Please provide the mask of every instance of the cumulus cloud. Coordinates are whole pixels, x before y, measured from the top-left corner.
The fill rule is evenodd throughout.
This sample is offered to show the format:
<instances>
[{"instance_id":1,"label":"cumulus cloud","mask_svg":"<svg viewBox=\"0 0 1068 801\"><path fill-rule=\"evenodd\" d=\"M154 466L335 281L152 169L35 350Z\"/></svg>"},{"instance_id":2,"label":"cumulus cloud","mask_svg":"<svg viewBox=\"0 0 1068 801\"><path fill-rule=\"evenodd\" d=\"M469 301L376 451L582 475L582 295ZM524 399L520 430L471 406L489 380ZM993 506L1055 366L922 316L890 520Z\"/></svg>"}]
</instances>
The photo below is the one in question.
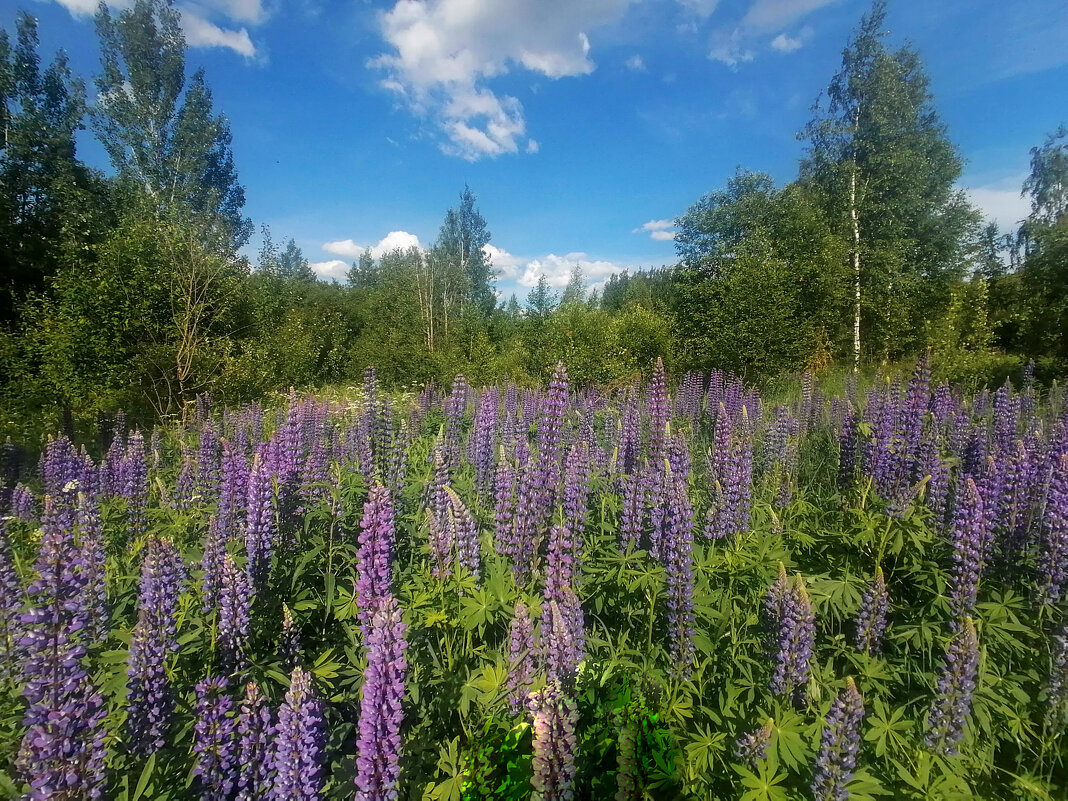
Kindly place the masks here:
<instances>
[{"instance_id":1,"label":"cumulus cloud","mask_svg":"<svg viewBox=\"0 0 1068 801\"><path fill-rule=\"evenodd\" d=\"M553 79L590 74L596 66L589 56L591 45L587 32L620 19L630 0L594 0L577 4L560 0L505 0L493 3L473 3L468 0L401 0L379 16L380 32L390 50L371 60L370 65L385 72L381 85L392 92L417 115L431 121L444 135L442 150L470 161L531 149L521 102L513 96L497 94L488 84L491 80L518 68Z\"/></svg>"},{"instance_id":2,"label":"cumulus cloud","mask_svg":"<svg viewBox=\"0 0 1068 801\"><path fill-rule=\"evenodd\" d=\"M404 231L391 231L375 244L369 246L358 244L351 238L327 242L322 245L322 250L328 253L344 257L352 261L358 260L363 253L369 248L373 258L378 259L384 255L397 249L407 249L411 247L420 247L420 242L418 236Z\"/></svg>"},{"instance_id":3,"label":"cumulus cloud","mask_svg":"<svg viewBox=\"0 0 1068 801\"><path fill-rule=\"evenodd\" d=\"M1020 189L1028 174L1024 172L976 186L965 187L964 191L972 203L981 210L985 218L997 222L1001 230L1008 231L1013 229L1031 213L1030 200L1022 196Z\"/></svg>"},{"instance_id":4,"label":"cumulus cloud","mask_svg":"<svg viewBox=\"0 0 1068 801\"><path fill-rule=\"evenodd\" d=\"M641 233L646 232L650 234L650 238L655 241L670 241L675 239L674 221L669 219L661 219L659 220L651 220L632 230L632 233Z\"/></svg>"},{"instance_id":5,"label":"cumulus cloud","mask_svg":"<svg viewBox=\"0 0 1068 801\"><path fill-rule=\"evenodd\" d=\"M732 67L755 59L756 49L762 41L779 53L791 53L799 49L810 39L815 31L807 25L794 35L790 35L784 30L809 14L837 0L754 0L746 12L735 25L718 28L711 33L709 57ZM772 34L776 34L770 41L766 38Z\"/></svg>"},{"instance_id":6,"label":"cumulus cloud","mask_svg":"<svg viewBox=\"0 0 1068 801\"><path fill-rule=\"evenodd\" d=\"M308 266L321 278L327 280L343 281L346 277L351 263L336 259L319 262L310 262Z\"/></svg>"},{"instance_id":7,"label":"cumulus cloud","mask_svg":"<svg viewBox=\"0 0 1068 801\"><path fill-rule=\"evenodd\" d=\"M262 23L268 18L268 10L263 0L190 0L176 3L181 17L181 25L189 47L221 47L230 49L247 58L251 59L261 55L246 27L234 28L222 27L227 24L240 23L254 26ZM95 13L99 5L98 0L54 0L77 16L87 16ZM108 6L116 11L133 6L133 0L107 0Z\"/></svg>"}]
</instances>

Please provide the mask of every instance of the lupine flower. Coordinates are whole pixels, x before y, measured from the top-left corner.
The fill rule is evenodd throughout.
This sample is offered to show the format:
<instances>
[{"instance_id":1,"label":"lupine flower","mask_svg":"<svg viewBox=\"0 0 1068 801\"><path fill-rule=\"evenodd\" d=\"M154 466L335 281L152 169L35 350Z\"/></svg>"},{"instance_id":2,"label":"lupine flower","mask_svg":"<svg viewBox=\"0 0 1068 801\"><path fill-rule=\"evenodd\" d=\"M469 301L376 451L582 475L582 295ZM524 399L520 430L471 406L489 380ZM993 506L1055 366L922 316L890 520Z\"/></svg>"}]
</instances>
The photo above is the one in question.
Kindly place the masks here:
<instances>
[{"instance_id":1,"label":"lupine flower","mask_svg":"<svg viewBox=\"0 0 1068 801\"><path fill-rule=\"evenodd\" d=\"M179 511L184 511L189 508L194 494L194 478L195 468L194 463L188 452L183 448L180 468L172 498L172 506Z\"/></svg>"},{"instance_id":2,"label":"lupine flower","mask_svg":"<svg viewBox=\"0 0 1068 801\"><path fill-rule=\"evenodd\" d=\"M6 520L0 516L0 680L9 680L14 678L18 665L18 651L17 644L21 629L19 617L23 601L23 593L20 580L17 573L11 546L6 529Z\"/></svg>"},{"instance_id":3,"label":"lupine flower","mask_svg":"<svg viewBox=\"0 0 1068 801\"><path fill-rule=\"evenodd\" d=\"M561 442L564 418L568 407L568 375L563 363L559 362L555 369L547 391L542 397L538 412L537 429L537 468L534 474L534 505L533 528L535 535L540 535L549 521L552 510L557 500L561 476Z\"/></svg>"},{"instance_id":4,"label":"lupine flower","mask_svg":"<svg viewBox=\"0 0 1068 801\"><path fill-rule=\"evenodd\" d=\"M576 769L576 744L575 729L579 718L575 702L565 694L557 683L550 682L546 687L528 696L527 705L532 719L533 737L533 750L532 801L562 801L573 798L573 785Z\"/></svg>"},{"instance_id":5,"label":"lupine flower","mask_svg":"<svg viewBox=\"0 0 1068 801\"><path fill-rule=\"evenodd\" d=\"M935 696L928 715L926 727L926 745L937 753L955 755L971 713L972 700L976 685L979 657L979 645L974 625L971 618L965 618L948 644L938 679Z\"/></svg>"},{"instance_id":6,"label":"lupine flower","mask_svg":"<svg viewBox=\"0 0 1068 801\"><path fill-rule=\"evenodd\" d=\"M566 460L562 504L563 522L570 529L572 536L580 549L588 517L587 505L588 501L590 476L590 452L587 444L579 441L570 450Z\"/></svg>"},{"instance_id":7,"label":"lupine flower","mask_svg":"<svg viewBox=\"0 0 1068 801\"><path fill-rule=\"evenodd\" d=\"M223 557L220 574L218 628L220 649L224 668L229 669L240 668L244 663L244 654L249 634L251 599L251 591L246 573L240 570L231 554L227 553Z\"/></svg>"},{"instance_id":8,"label":"lupine flower","mask_svg":"<svg viewBox=\"0 0 1068 801\"><path fill-rule=\"evenodd\" d=\"M68 506L46 495L40 551L35 567L38 578L26 589L30 605L21 617L20 651L24 656L22 693L28 703L22 726L26 729L15 767L30 785L29 800L50 801L68 797L101 798L103 791L105 750L104 745L106 708L85 668L87 621L84 565L75 543L73 523Z\"/></svg>"},{"instance_id":9,"label":"lupine flower","mask_svg":"<svg viewBox=\"0 0 1068 801\"><path fill-rule=\"evenodd\" d=\"M279 644L279 660L288 673L296 667L301 665L303 660L303 654L300 629L294 617L291 608L283 602L283 614Z\"/></svg>"},{"instance_id":10,"label":"lupine flower","mask_svg":"<svg viewBox=\"0 0 1068 801\"><path fill-rule=\"evenodd\" d=\"M633 391L628 391L627 398L623 408L619 445L619 468L624 475L632 475L637 465L640 452L640 444L641 424L640 411Z\"/></svg>"},{"instance_id":11,"label":"lupine flower","mask_svg":"<svg viewBox=\"0 0 1068 801\"><path fill-rule=\"evenodd\" d=\"M462 374L457 374L454 379L452 390L445 402L443 411L445 415L444 444L444 453L450 472L460 466L461 451L460 446L464 417L466 413L468 401L468 387L466 379Z\"/></svg>"},{"instance_id":12,"label":"lupine flower","mask_svg":"<svg viewBox=\"0 0 1068 801\"><path fill-rule=\"evenodd\" d=\"M221 579L221 575L224 557L226 553L226 535L218 515L214 515L209 520L202 558L201 567L203 573L201 583L201 607L204 614L209 614L217 608Z\"/></svg>"},{"instance_id":13,"label":"lupine flower","mask_svg":"<svg viewBox=\"0 0 1068 801\"><path fill-rule=\"evenodd\" d=\"M79 493L77 518L79 539L85 585L88 635L94 641L101 641L106 638L110 629L110 621L107 586L105 543L99 512L95 500L84 493Z\"/></svg>"},{"instance_id":14,"label":"lupine flower","mask_svg":"<svg viewBox=\"0 0 1068 801\"><path fill-rule=\"evenodd\" d=\"M1041 552L1039 562L1039 594L1043 603L1052 604L1058 603L1067 590L1068 578L1068 453L1062 453L1054 464L1046 501L1042 530Z\"/></svg>"},{"instance_id":15,"label":"lupine flower","mask_svg":"<svg viewBox=\"0 0 1068 801\"><path fill-rule=\"evenodd\" d=\"M196 467L195 491L206 503L210 504L214 502L218 496L220 480L220 449L219 442L214 425L209 419L203 426L200 435Z\"/></svg>"},{"instance_id":16,"label":"lupine flower","mask_svg":"<svg viewBox=\"0 0 1068 801\"><path fill-rule=\"evenodd\" d=\"M477 579L479 574L481 560L480 555L478 531L474 519L460 497L451 487L446 487L448 500L447 523L450 530L449 540L455 545L457 562Z\"/></svg>"},{"instance_id":17,"label":"lupine flower","mask_svg":"<svg viewBox=\"0 0 1068 801\"><path fill-rule=\"evenodd\" d=\"M167 658L178 648L176 614L185 574L182 558L169 540L154 537L148 541L141 574L138 608L138 621L132 635L128 660L127 730L131 749L138 756L147 757L163 747L174 705L174 699L166 669Z\"/></svg>"},{"instance_id":18,"label":"lupine flower","mask_svg":"<svg viewBox=\"0 0 1068 801\"><path fill-rule=\"evenodd\" d=\"M1054 731L1060 733L1068 722L1068 627L1064 627L1050 639L1051 657L1051 666L1048 683L1047 721Z\"/></svg>"},{"instance_id":19,"label":"lupine flower","mask_svg":"<svg viewBox=\"0 0 1068 801\"><path fill-rule=\"evenodd\" d=\"M813 780L811 788L814 799L818 801L845 801L849 795L847 787L853 776L861 740L860 725L864 715L863 700L852 678L847 678L845 687L831 704L821 738L820 750L816 760Z\"/></svg>"},{"instance_id":20,"label":"lupine flower","mask_svg":"<svg viewBox=\"0 0 1068 801\"><path fill-rule=\"evenodd\" d=\"M494 479L494 492L495 496L494 519L495 527L494 548L503 555L513 559L517 547L513 541L514 527L514 514L516 499L516 476L511 462L503 448L499 456Z\"/></svg>"},{"instance_id":21,"label":"lupine flower","mask_svg":"<svg viewBox=\"0 0 1068 801\"><path fill-rule=\"evenodd\" d=\"M368 625L379 603L391 594L392 562L395 534L393 509L388 490L378 483L371 487L368 499L364 506L360 527L356 587L358 618L364 628Z\"/></svg>"},{"instance_id":22,"label":"lupine flower","mask_svg":"<svg viewBox=\"0 0 1068 801\"><path fill-rule=\"evenodd\" d=\"M237 720L238 758L237 801L258 801L268 796L271 785L271 769L270 734L272 730L272 718L271 711L256 682L248 682Z\"/></svg>"},{"instance_id":23,"label":"lupine flower","mask_svg":"<svg viewBox=\"0 0 1068 801\"><path fill-rule=\"evenodd\" d=\"M507 686L510 708L513 715L518 713L523 704L532 684L535 670L534 636L533 625L526 604L517 600L509 627L509 652Z\"/></svg>"},{"instance_id":24,"label":"lupine flower","mask_svg":"<svg viewBox=\"0 0 1068 801\"><path fill-rule=\"evenodd\" d=\"M325 750L326 728L322 703L315 696L311 675L298 666L292 670L289 689L279 710L277 723L272 732L273 746L272 766L275 772L269 797L270 801L319 801L323 796L325 785Z\"/></svg>"},{"instance_id":25,"label":"lupine flower","mask_svg":"<svg viewBox=\"0 0 1068 801\"><path fill-rule=\"evenodd\" d=\"M531 459L526 443L520 439L516 446L516 459L518 473L515 511L512 535L506 544L510 549L513 574L517 584L523 584L534 570L535 539L538 534L538 485L540 468L536 459Z\"/></svg>"},{"instance_id":26,"label":"lupine flower","mask_svg":"<svg viewBox=\"0 0 1068 801\"><path fill-rule=\"evenodd\" d=\"M446 490L448 484L449 470L448 459L443 445L439 443L434 450L433 458L434 462L432 478L426 489L427 499L427 515L429 527L429 544L433 563L432 572L435 578L442 579L449 575L451 555L454 543L450 538L452 533L447 521L449 501Z\"/></svg>"},{"instance_id":27,"label":"lupine flower","mask_svg":"<svg viewBox=\"0 0 1068 801\"><path fill-rule=\"evenodd\" d=\"M877 566L873 580L863 597L856 621L855 644L857 649L863 653L876 654L881 653L889 603L889 597L882 568Z\"/></svg>"},{"instance_id":28,"label":"lupine flower","mask_svg":"<svg viewBox=\"0 0 1068 801\"><path fill-rule=\"evenodd\" d=\"M623 505L620 528L621 536L620 549L625 552L636 546L644 528L645 508L645 491L647 487L647 483L639 470L633 474L623 474Z\"/></svg>"},{"instance_id":29,"label":"lupine flower","mask_svg":"<svg viewBox=\"0 0 1068 801\"><path fill-rule=\"evenodd\" d=\"M564 598L559 601L553 599L542 604L540 647L540 656L549 681L572 682L577 674L578 666L585 656L585 631L583 610L576 594L569 587L563 591Z\"/></svg>"},{"instance_id":30,"label":"lupine flower","mask_svg":"<svg viewBox=\"0 0 1068 801\"><path fill-rule=\"evenodd\" d=\"M673 665L680 674L687 675L694 654L695 619L693 605L693 514L684 477L668 472L665 477L665 505L661 541L666 574L667 608L667 621Z\"/></svg>"},{"instance_id":31,"label":"lupine flower","mask_svg":"<svg viewBox=\"0 0 1068 801\"><path fill-rule=\"evenodd\" d=\"M500 403L498 389L490 387L483 390L475 416L470 441L470 460L475 469L476 485L481 496L485 497L490 491L493 480L493 459L497 429L497 421Z\"/></svg>"},{"instance_id":32,"label":"lupine flower","mask_svg":"<svg viewBox=\"0 0 1068 801\"><path fill-rule=\"evenodd\" d=\"M396 798L400 769L401 727L404 718L403 705L407 667L405 656L407 644L404 638L406 627L401 618L401 611L391 595L380 605L371 621L367 645L368 650L358 725L359 737L356 746L356 801L376 801Z\"/></svg>"},{"instance_id":33,"label":"lupine flower","mask_svg":"<svg viewBox=\"0 0 1068 801\"><path fill-rule=\"evenodd\" d=\"M662 359L658 357L647 392L646 403L649 421L649 463L658 469L666 457L666 431L670 413L666 375Z\"/></svg>"},{"instance_id":34,"label":"lupine flower","mask_svg":"<svg viewBox=\"0 0 1068 801\"><path fill-rule=\"evenodd\" d=\"M127 504L127 527L131 536L140 536L147 530L146 510L148 491L147 466L143 436L136 430L131 436L121 466L121 493Z\"/></svg>"},{"instance_id":35,"label":"lupine flower","mask_svg":"<svg viewBox=\"0 0 1068 801\"><path fill-rule=\"evenodd\" d=\"M851 403L843 420L839 441L839 456L838 485L840 489L845 490L852 488L856 480L857 460L858 425L858 415Z\"/></svg>"},{"instance_id":36,"label":"lupine flower","mask_svg":"<svg viewBox=\"0 0 1068 801\"><path fill-rule=\"evenodd\" d=\"M229 696L225 678L207 678L196 685L196 722L194 726L194 752L196 760L193 772L198 778L201 801L229 801L236 785L238 771L236 731L236 723L232 715L233 702Z\"/></svg>"},{"instance_id":37,"label":"lupine flower","mask_svg":"<svg viewBox=\"0 0 1068 801\"><path fill-rule=\"evenodd\" d=\"M36 500L32 491L22 483L18 483L12 491L10 502L11 513L14 518L24 522L32 522L36 517Z\"/></svg>"},{"instance_id":38,"label":"lupine flower","mask_svg":"<svg viewBox=\"0 0 1068 801\"><path fill-rule=\"evenodd\" d=\"M765 612L773 634L772 649L775 666L770 686L774 694L783 695L795 691L803 690L808 681L815 636L815 617L801 576L797 575L792 583L785 576L785 569L780 565L779 577L769 590L765 603Z\"/></svg>"},{"instance_id":39,"label":"lupine flower","mask_svg":"<svg viewBox=\"0 0 1068 801\"><path fill-rule=\"evenodd\" d=\"M580 543L577 543L568 526L559 524L553 526L550 532L546 561L544 597L548 600L562 600L567 590L572 589L575 575L579 568Z\"/></svg>"},{"instance_id":40,"label":"lupine flower","mask_svg":"<svg viewBox=\"0 0 1068 801\"><path fill-rule=\"evenodd\" d=\"M244 535L247 558L247 570L251 586L255 594L265 587L269 577L272 556L277 536L277 528L271 474L261 455L257 453L249 476L247 512Z\"/></svg>"},{"instance_id":41,"label":"lupine flower","mask_svg":"<svg viewBox=\"0 0 1068 801\"><path fill-rule=\"evenodd\" d=\"M768 749L774 728L774 720L769 718L762 726L738 737L734 745L734 754L738 762L748 765L751 769L755 769L760 761L766 758Z\"/></svg>"},{"instance_id":42,"label":"lupine flower","mask_svg":"<svg viewBox=\"0 0 1068 801\"><path fill-rule=\"evenodd\" d=\"M974 609L983 562L982 553L982 544L984 521L984 502L972 478L965 478L959 489L954 520L950 537L953 548L953 562L950 595L950 607L955 619L967 615Z\"/></svg>"}]
</instances>

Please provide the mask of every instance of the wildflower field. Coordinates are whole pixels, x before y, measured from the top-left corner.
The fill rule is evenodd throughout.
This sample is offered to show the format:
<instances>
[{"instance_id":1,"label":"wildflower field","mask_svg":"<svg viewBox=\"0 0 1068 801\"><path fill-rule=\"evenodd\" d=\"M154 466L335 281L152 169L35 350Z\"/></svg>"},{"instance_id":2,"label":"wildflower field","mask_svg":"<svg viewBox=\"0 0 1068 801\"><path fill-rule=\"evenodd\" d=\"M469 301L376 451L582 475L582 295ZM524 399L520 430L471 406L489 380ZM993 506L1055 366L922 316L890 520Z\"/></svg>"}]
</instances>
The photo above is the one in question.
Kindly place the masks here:
<instances>
[{"instance_id":1,"label":"wildflower field","mask_svg":"<svg viewBox=\"0 0 1068 801\"><path fill-rule=\"evenodd\" d=\"M647 384L572 388L561 364L546 388L469 387L461 375L444 393L428 386L419 396L386 393L369 369L361 391L342 401L292 395L280 407L215 410L204 396L181 423L141 433L120 419L88 451L63 437L4 446L0 535L0 796L36 799L617 799L1056 799L1068 796L1065 726L1068 721L1068 423L1061 391L1031 381L973 393L933 383L925 359L910 374L830 394L809 374L794 402L775 406L731 374L688 374L673 382L659 365Z\"/></svg>"}]
</instances>

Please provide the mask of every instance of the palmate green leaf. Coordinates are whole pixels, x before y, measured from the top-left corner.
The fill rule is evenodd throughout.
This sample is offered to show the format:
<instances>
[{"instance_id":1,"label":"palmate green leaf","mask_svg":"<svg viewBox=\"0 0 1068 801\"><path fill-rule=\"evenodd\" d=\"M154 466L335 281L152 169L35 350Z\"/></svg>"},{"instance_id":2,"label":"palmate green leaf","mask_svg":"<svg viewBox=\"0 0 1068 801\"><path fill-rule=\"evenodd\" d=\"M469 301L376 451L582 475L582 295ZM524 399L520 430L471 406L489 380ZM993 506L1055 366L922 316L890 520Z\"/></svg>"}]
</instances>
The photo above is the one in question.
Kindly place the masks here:
<instances>
[{"instance_id":1,"label":"palmate green leaf","mask_svg":"<svg viewBox=\"0 0 1068 801\"><path fill-rule=\"evenodd\" d=\"M777 765L780 761L788 770L797 770L810 761L811 753L808 743L812 738L812 726L806 724L801 716L788 707L782 706L777 709L778 714L774 718L774 724L768 752L770 758L774 757Z\"/></svg>"},{"instance_id":2,"label":"palmate green leaf","mask_svg":"<svg viewBox=\"0 0 1068 801\"><path fill-rule=\"evenodd\" d=\"M716 763L722 761L722 755L727 749L727 735L722 732L712 732L706 724L697 732L697 736L691 739L685 746L688 774L691 781L703 776L710 776L717 772Z\"/></svg>"},{"instance_id":3,"label":"palmate green leaf","mask_svg":"<svg viewBox=\"0 0 1068 801\"><path fill-rule=\"evenodd\" d=\"M900 707L890 710L882 699L877 698L873 704L873 712L867 717L867 730L864 735L864 739L875 744L876 755L882 758L894 753L903 753L908 747L906 736L915 726L914 722L904 717L904 708Z\"/></svg>"},{"instance_id":4,"label":"palmate green leaf","mask_svg":"<svg viewBox=\"0 0 1068 801\"><path fill-rule=\"evenodd\" d=\"M787 801L789 795L786 789L781 786L788 777L787 773L778 771L778 764L769 754L769 758L758 763L756 772L741 764L734 764L733 768L740 775L740 784L747 789L741 796L740 801Z\"/></svg>"},{"instance_id":5,"label":"palmate green leaf","mask_svg":"<svg viewBox=\"0 0 1068 801\"><path fill-rule=\"evenodd\" d=\"M498 606L497 602L486 590L478 589L473 594L462 597L460 601L460 613L459 622L465 631L473 631L477 629L481 634L490 620L492 611Z\"/></svg>"}]
</instances>

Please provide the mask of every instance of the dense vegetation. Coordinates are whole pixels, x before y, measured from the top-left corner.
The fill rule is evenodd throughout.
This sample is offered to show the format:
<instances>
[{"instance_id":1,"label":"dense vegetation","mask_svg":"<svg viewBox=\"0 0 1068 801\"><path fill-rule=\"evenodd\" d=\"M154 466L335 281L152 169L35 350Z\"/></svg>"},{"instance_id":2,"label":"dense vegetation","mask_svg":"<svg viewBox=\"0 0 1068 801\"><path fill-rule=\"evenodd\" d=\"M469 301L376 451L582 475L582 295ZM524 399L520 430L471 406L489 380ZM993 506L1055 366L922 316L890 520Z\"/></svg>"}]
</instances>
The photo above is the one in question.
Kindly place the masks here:
<instances>
[{"instance_id":1,"label":"dense vegetation","mask_svg":"<svg viewBox=\"0 0 1068 801\"><path fill-rule=\"evenodd\" d=\"M344 401L294 395L279 409L213 410L204 396L187 422L144 435L117 419L99 462L60 437L50 440L36 475L13 447L6 450L0 552L3 691L0 707L0 788L12 798L30 781L34 798L369 799L670 799L1061 798L1068 786L1064 757L1068 704L1068 419L1061 390L1041 391L1032 381L969 397L947 385L933 386L924 360L908 381L880 380L862 395L852 383L833 395L806 375L792 403L775 405L728 373L686 374L671 394L661 367L646 387L626 383L610 394L573 389L561 364L544 390L491 385L474 391L460 375L444 397L429 386L417 396L384 393L369 370L360 391Z\"/></svg>"},{"instance_id":2,"label":"dense vegetation","mask_svg":"<svg viewBox=\"0 0 1068 801\"><path fill-rule=\"evenodd\" d=\"M855 360L862 365L884 364L932 349L936 373L974 383L1016 374L1032 356L1041 377L1055 376L1065 367L1067 135L1063 128L1033 152L1032 172L1024 187L1034 210L1018 231L1003 234L983 221L956 187L963 163L937 112L920 56L908 46L892 49L883 35L885 8L878 1L857 29L802 138L806 144L797 179L783 186L744 169L678 218L678 265L614 276L590 297L581 273L559 295L543 280L524 299L495 297L489 226L466 187L431 247L359 258L344 284L319 281L293 239L279 247L265 229L258 258L245 257L254 225L243 214L244 194L231 151L230 125L215 109L206 74L187 72L183 36L171 0L139 0L115 16L104 7L97 16L101 62L90 104L85 80L72 74L62 53L45 67L38 50L36 21L24 14L0 41L0 266L0 404L6 429L20 438L54 428L90 436L100 416L122 408L137 421L172 416L204 390L225 403L244 403L281 389L358 383L366 364L376 363L381 381L394 387L446 381L461 371L480 384L508 378L527 384L546 380L558 358L566 361L576 384L602 384L643 374L661 357L673 370L727 368L755 377ZM92 132L111 161L108 175L80 161L77 144Z\"/></svg>"}]
</instances>

